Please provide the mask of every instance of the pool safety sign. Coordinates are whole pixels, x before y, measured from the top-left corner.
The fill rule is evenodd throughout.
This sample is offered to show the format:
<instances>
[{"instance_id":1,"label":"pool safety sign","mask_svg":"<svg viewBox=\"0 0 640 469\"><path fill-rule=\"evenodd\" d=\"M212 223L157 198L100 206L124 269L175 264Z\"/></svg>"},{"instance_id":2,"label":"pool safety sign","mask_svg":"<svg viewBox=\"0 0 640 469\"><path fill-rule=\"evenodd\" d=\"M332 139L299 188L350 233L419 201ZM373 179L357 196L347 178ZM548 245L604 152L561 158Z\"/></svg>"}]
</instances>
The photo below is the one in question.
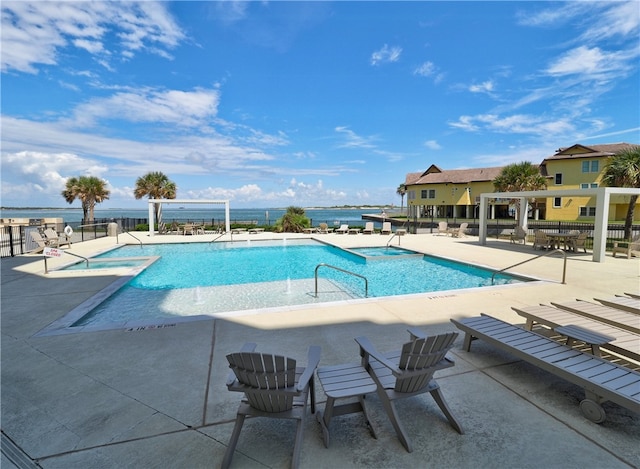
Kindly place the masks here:
<instances>
[{"instance_id":1,"label":"pool safety sign","mask_svg":"<svg viewBox=\"0 0 640 469\"><path fill-rule=\"evenodd\" d=\"M48 247L45 247L43 251L44 256L49 257L55 257L59 258L63 256L64 251L60 249Z\"/></svg>"}]
</instances>

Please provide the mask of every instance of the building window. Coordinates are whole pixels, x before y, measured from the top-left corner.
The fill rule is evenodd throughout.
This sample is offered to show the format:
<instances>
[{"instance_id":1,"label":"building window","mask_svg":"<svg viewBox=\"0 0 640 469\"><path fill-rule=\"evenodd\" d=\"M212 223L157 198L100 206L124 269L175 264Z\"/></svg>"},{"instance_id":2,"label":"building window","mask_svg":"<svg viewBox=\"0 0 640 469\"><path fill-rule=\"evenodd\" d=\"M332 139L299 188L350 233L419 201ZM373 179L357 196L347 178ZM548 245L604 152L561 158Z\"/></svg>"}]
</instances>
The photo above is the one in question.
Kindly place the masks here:
<instances>
[{"instance_id":1,"label":"building window","mask_svg":"<svg viewBox=\"0 0 640 469\"><path fill-rule=\"evenodd\" d=\"M595 173L599 172L599 162L598 160L594 160L592 161L583 161L582 164L582 172L584 173L588 173L590 172Z\"/></svg>"},{"instance_id":2,"label":"building window","mask_svg":"<svg viewBox=\"0 0 640 469\"><path fill-rule=\"evenodd\" d=\"M579 210L579 216L582 217L595 217L596 213L596 208L594 207L580 207Z\"/></svg>"},{"instance_id":3,"label":"building window","mask_svg":"<svg viewBox=\"0 0 640 469\"><path fill-rule=\"evenodd\" d=\"M555 197L553 201L553 207L556 208L560 208L562 205L562 198L560 197Z\"/></svg>"},{"instance_id":4,"label":"building window","mask_svg":"<svg viewBox=\"0 0 640 469\"><path fill-rule=\"evenodd\" d=\"M555 184L558 185L562 185L562 173L556 173L555 176Z\"/></svg>"},{"instance_id":5,"label":"building window","mask_svg":"<svg viewBox=\"0 0 640 469\"><path fill-rule=\"evenodd\" d=\"M435 189L430 189L428 190L421 190L421 198L424 199L434 199L435 197Z\"/></svg>"},{"instance_id":6,"label":"building window","mask_svg":"<svg viewBox=\"0 0 640 469\"><path fill-rule=\"evenodd\" d=\"M598 184L596 183L581 183L581 189L597 188L598 186Z\"/></svg>"},{"instance_id":7,"label":"building window","mask_svg":"<svg viewBox=\"0 0 640 469\"><path fill-rule=\"evenodd\" d=\"M415 192L414 190L410 190L408 191L407 192L407 200L414 200L415 198Z\"/></svg>"}]
</instances>

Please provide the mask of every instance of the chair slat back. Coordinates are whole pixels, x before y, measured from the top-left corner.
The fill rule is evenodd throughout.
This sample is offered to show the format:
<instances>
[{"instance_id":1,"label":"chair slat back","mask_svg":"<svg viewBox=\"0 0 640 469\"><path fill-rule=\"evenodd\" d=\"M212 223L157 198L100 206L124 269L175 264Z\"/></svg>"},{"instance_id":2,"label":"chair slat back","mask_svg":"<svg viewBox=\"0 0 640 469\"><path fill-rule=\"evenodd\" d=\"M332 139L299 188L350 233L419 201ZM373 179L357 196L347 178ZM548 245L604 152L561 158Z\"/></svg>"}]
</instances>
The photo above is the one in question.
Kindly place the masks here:
<instances>
[{"instance_id":1,"label":"chair slat back","mask_svg":"<svg viewBox=\"0 0 640 469\"><path fill-rule=\"evenodd\" d=\"M294 394L280 392L286 389L296 387L296 360L278 355L265 354L254 352L239 352L227 355L227 360L239 383L252 388L244 390L247 400L252 407L267 412L281 412L292 409Z\"/></svg>"},{"instance_id":2,"label":"chair slat back","mask_svg":"<svg viewBox=\"0 0 640 469\"><path fill-rule=\"evenodd\" d=\"M453 345L453 343L458 336L458 332L451 332L419 339L408 342L403 345L398 367L402 370L414 372L422 369L425 373L416 375L413 372L411 377L404 378L402 377L397 378L394 389L399 392L413 392L421 389L428 384L436 370L435 366L444 358Z\"/></svg>"}]
</instances>

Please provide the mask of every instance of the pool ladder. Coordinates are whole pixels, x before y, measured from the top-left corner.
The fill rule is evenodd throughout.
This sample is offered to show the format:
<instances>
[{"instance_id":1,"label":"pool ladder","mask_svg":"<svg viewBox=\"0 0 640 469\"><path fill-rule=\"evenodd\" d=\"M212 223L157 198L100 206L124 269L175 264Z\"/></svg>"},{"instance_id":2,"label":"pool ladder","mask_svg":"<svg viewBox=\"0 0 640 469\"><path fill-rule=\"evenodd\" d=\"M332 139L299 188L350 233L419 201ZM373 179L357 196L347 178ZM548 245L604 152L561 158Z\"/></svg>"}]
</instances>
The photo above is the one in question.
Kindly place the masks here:
<instances>
[{"instance_id":1,"label":"pool ladder","mask_svg":"<svg viewBox=\"0 0 640 469\"><path fill-rule=\"evenodd\" d=\"M320 267L326 267L334 269L347 274L361 278L365 281L365 297L368 297L368 282L367 278L359 274L325 263L321 263L316 266L314 275L315 279L315 297L318 298L318 271Z\"/></svg>"},{"instance_id":2,"label":"pool ladder","mask_svg":"<svg viewBox=\"0 0 640 469\"><path fill-rule=\"evenodd\" d=\"M553 250L536 256L532 258L527 259L524 261L511 265L493 273L491 279L492 285L494 285L494 280L496 275L505 271L509 269L537 259L557 252L563 254L563 265L562 280L562 284L566 284L566 276L567 256L565 251L560 249L555 249Z\"/></svg>"}]
</instances>

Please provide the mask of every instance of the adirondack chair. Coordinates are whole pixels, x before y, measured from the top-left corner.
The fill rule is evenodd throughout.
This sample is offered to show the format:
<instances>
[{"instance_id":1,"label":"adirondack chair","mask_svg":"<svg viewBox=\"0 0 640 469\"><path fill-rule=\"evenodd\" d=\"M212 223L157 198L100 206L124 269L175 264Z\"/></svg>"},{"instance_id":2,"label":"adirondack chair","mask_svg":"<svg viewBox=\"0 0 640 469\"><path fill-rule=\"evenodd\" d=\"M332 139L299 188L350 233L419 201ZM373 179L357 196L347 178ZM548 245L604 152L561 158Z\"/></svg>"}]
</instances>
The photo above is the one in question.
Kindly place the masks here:
<instances>
[{"instance_id":1,"label":"adirondack chair","mask_svg":"<svg viewBox=\"0 0 640 469\"><path fill-rule=\"evenodd\" d=\"M412 452L412 445L398 417L394 404L394 400L415 396L426 392L430 393L455 430L462 434L464 433L461 426L455 418L445 401L439 386L433 377L434 373L438 370L454 366L454 362L446 357L446 353L453 345L458 333L452 332L435 336L427 337L419 330L413 328L409 330L411 340L403 345L402 350L385 354L380 354L366 337L359 337L355 339L360 346L360 354L362 358L362 364L377 384L377 393L401 442L408 452Z\"/></svg>"},{"instance_id":2,"label":"adirondack chair","mask_svg":"<svg viewBox=\"0 0 640 469\"><path fill-rule=\"evenodd\" d=\"M448 235L449 233L448 224L446 221L442 221L438 223L438 229L437 233L438 235L443 234Z\"/></svg>"},{"instance_id":3,"label":"adirondack chair","mask_svg":"<svg viewBox=\"0 0 640 469\"><path fill-rule=\"evenodd\" d=\"M221 467L228 468L231 462L246 415L297 420L297 427L291 468L297 468L302 447L303 433L308 397L311 393L311 412L315 414L314 374L320 360L320 346L309 346L307 364L306 368L296 367L296 360L282 356L255 352L256 343L246 343L239 352L228 354L227 358L231 371L226 384L230 391L243 392L245 396L238 409L235 425Z\"/></svg>"},{"instance_id":4,"label":"adirondack chair","mask_svg":"<svg viewBox=\"0 0 640 469\"><path fill-rule=\"evenodd\" d=\"M629 259L633 256L640 256L640 235L636 235L632 240L628 241L615 241L612 254L616 258L616 253L620 253L624 255Z\"/></svg>"},{"instance_id":5,"label":"adirondack chair","mask_svg":"<svg viewBox=\"0 0 640 469\"><path fill-rule=\"evenodd\" d=\"M522 227L518 226L516 226L516 227L510 236L510 243L517 243L524 242L525 245L526 243L526 239L527 233Z\"/></svg>"}]
</instances>

